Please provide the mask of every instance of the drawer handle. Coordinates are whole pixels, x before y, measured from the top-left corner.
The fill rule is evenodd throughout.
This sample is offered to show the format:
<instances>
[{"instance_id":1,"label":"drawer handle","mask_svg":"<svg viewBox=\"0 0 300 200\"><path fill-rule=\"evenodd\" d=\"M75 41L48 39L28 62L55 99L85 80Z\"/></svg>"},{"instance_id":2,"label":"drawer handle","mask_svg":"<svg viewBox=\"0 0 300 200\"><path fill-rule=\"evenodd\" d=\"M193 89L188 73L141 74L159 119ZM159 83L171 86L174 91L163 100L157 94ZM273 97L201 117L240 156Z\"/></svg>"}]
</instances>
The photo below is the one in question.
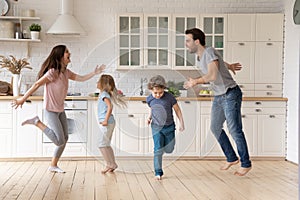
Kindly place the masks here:
<instances>
[{"instance_id":1,"label":"drawer handle","mask_svg":"<svg viewBox=\"0 0 300 200\"><path fill-rule=\"evenodd\" d=\"M143 104L146 104L146 101L142 101Z\"/></svg>"},{"instance_id":2,"label":"drawer handle","mask_svg":"<svg viewBox=\"0 0 300 200\"><path fill-rule=\"evenodd\" d=\"M267 92L266 94L270 96L272 95L272 92Z\"/></svg>"},{"instance_id":3,"label":"drawer handle","mask_svg":"<svg viewBox=\"0 0 300 200\"><path fill-rule=\"evenodd\" d=\"M256 112L261 112L263 110L259 109L255 109Z\"/></svg>"},{"instance_id":4,"label":"drawer handle","mask_svg":"<svg viewBox=\"0 0 300 200\"><path fill-rule=\"evenodd\" d=\"M131 118L135 116L133 114L129 114L129 115L127 116Z\"/></svg>"},{"instance_id":5,"label":"drawer handle","mask_svg":"<svg viewBox=\"0 0 300 200\"><path fill-rule=\"evenodd\" d=\"M240 88L244 88L244 85L239 85Z\"/></svg>"},{"instance_id":6,"label":"drawer handle","mask_svg":"<svg viewBox=\"0 0 300 200\"><path fill-rule=\"evenodd\" d=\"M274 44L272 43L266 43L267 46L272 46Z\"/></svg>"},{"instance_id":7,"label":"drawer handle","mask_svg":"<svg viewBox=\"0 0 300 200\"><path fill-rule=\"evenodd\" d=\"M266 85L266 88L272 88L272 85Z\"/></svg>"},{"instance_id":8,"label":"drawer handle","mask_svg":"<svg viewBox=\"0 0 300 200\"><path fill-rule=\"evenodd\" d=\"M28 103L32 103L32 101L31 100L27 100L24 102Z\"/></svg>"},{"instance_id":9,"label":"drawer handle","mask_svg":"<svg viewBox=\"0 0 300 200\"><path fill-rule=\"evenodd\" d=\"M271 115L268 117L272 118L275 118L275 115Z\"/></svg>"},{"instance_id":10,"label":"drawer handle","mask_svg":"<svg viewBox=\"0 0 300 200\"><path fill-rule=\"evenodd\" d=\"M261 102L255 102L256 105L261 105Z\"/></svg>"},{"instance_id":11,"label":"drawer handle","mask_svg":"<svg viewBox=\"0 0 300 200\"><path fill-rule=\"evenodd\" d=\"M246 118L246 115L241 115L242 118Z\"/></svg>"},{"instance_id":12,"label":"drawer handle","mask_svg":"<svg viewBox=\"0 0 300 200\"><path fill-rule=\"evenodd\" d=\"M244 46L246 44L244 43L237 43L241 46Z\"/></svg>"},{"instance_id":13,"label":"drawer handle","mask_svg":"<svg viewBox=\"0 0 300 200\"><path fill-rule=\"evenodd\" d=\"M189 101L184 101L184 103L188 104L192 103Z\"/></svg>"}]
</instances>

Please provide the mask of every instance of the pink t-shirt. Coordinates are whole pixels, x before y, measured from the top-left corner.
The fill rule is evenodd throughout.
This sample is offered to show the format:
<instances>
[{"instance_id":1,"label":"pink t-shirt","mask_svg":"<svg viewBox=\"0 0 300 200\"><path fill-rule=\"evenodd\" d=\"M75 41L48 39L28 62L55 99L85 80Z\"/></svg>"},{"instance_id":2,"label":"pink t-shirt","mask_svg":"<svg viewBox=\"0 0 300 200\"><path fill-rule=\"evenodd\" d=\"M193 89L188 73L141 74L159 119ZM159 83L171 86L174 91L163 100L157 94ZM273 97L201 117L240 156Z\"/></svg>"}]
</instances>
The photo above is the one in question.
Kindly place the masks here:
<instances>
[{"instance_id":1,"label":"pink t-shirt","mask_svg":"<svg viewBox=\"0 0 300 200\"><path fill-rule=\"evenodd\" d=\"M46 76L50 81L49 83L45 84L44 91L44 108L49 111L56 112L63 112L64 110L64 102L67 95L68 89L68 80L74 73L68 69L66 69L64 73L60 72L60 74L57 69L56 71L53 67L52 69L48 70L44 76Z\"/></svg>"}]
</instances>

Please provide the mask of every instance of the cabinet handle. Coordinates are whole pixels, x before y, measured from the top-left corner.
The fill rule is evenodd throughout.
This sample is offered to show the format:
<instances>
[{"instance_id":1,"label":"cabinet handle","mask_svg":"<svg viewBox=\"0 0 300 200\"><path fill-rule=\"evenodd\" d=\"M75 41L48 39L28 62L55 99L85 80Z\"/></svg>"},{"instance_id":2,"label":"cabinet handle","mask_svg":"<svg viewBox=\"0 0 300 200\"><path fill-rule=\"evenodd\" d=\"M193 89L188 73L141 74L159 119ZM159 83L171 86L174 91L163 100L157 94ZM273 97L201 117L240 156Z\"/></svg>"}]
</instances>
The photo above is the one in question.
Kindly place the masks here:
<instances>
[{"instance_id":1,"label":"cabinet handle","mask_svg":"<svg viewBox=\"0 0 300 200\"><path fill-rule=\"evenodd\" d=\"M246 118L246 115L241 115L242 118Z\"/></svg>"},{"instance_id":2,"label":"cabinet handle","mask_svg":"<svg viewBox=\"0 0 300 200\"><path fill-rule=\"evenodd\" d=\"M272 88L272 85L266 85L266 88Z\"/></svg>"},{"instance_id":3,"label":"cabinet handle","mask_svg":"<svg viewBox=\"0 0 300 200\"><path fill-rule=\"evenodd\" d=\"M261 102L255 102L256 105L261 105Z\"/></svg>"},{"instance_id":4,"label":"cabinet handle","mask_svg":"<svg viewBox=\"0 0 300 200\"><path fill-rule=\"evenodd\" d=\"M267 46L272 46L274 44L272 43L266 43Z\"/></svg>"},{"instance_id":5,"label":"cabinet handle","mask_svg":"<svg viewBox=\"0 0 300 200\"><path fill-rule=\"evenodd\" d=\"M192 103L189 101L184 101L184 103L188 104Z\"/></svg>"},{"instance_id":6,"label":"cabinet handle","mask_svg":"<svg viewBox=\"0 0 300 200\"><path fill-rule=\"evenodd\" d=\"M244 88L244 85L239 85L240 88Z\"/></svg>"},{"instance_id":7,"label":"cabinet handle","mask_svg":"<svg viewBox=\"0 0 300 200\"><path fill-rule=\"evenodd\" d=\"M267 95L272 96L272 92L266 92Z\"/></svg>"},{"instance_id":8,"label":"cabinet handle","mask_svg":"<svg viewBox=\"0 0 300 200\"><path fill-rule=\"evenodd\" d=\"M270 118L275 118L275 115L269 115Z\"/></svg>"},{"instance_id":9,"label":"cabinet handle","mask_svg":"<svg viewBox=\"0 0 300 200\"><path fill-rule=\"evenodd\" d=\"M256 112L261 112L263 110L259 109L255 109Z\"/></svg>"},{"instance_id":10,"label":"cabinet handle","mask_svg":"<svg viewBox=\"0 0 300 200\"><path fill-rule=\"evenodd\" d=\"M28 103L32 103L32 101L31 100L27 100L24 102Z\"/></svg>"},{"instance_id":11,"label":"cabinet handle","mask_svg":"<svg viewBox=\"0 0 300 200\"><path fill-rule=\"evenodd\" d=\"M146 101L142 101L143 104L146 104Z\"/></svg>"},{"instance_id":12,"label":"cabinet handle","mask_svg":"<svg viewBox=\"0 0 300 200\"><path fill-rule=\"evenodd\" d=\"M135 116L133 114L129 114L129 115L127 116L131 118Z\"/></svg>"},{"instance_id":13,"label":"cabinet handle","mask_svg":"<svg viewBox=\"0 0 300 200\"><path fill-rule=\"evenodd\" d=\"M238 43L238 45L243 46L246 44L244 43Z\"/></svg>"}]
</instances>

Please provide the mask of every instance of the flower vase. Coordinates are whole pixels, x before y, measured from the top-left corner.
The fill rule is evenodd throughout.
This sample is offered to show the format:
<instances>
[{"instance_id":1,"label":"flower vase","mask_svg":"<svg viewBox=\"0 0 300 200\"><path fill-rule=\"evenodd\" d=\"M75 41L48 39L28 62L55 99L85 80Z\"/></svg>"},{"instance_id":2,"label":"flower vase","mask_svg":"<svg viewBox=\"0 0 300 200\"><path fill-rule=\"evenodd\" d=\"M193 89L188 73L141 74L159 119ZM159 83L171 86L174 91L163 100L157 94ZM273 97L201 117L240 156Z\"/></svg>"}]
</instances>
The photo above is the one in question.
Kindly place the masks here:
<instances>
[{"instance_id":1,"label":"flower vase","mask_svg":"<svg viewBox=\"0 0 300 200\"><path fill-rule=\"evenodd\" d=\"M13 78L12 82L13 92L13 96L19 96L20 94L20 88L22 76L19 74L13 74L13 75L12 79Z\"/></svg>"}]
</instances>

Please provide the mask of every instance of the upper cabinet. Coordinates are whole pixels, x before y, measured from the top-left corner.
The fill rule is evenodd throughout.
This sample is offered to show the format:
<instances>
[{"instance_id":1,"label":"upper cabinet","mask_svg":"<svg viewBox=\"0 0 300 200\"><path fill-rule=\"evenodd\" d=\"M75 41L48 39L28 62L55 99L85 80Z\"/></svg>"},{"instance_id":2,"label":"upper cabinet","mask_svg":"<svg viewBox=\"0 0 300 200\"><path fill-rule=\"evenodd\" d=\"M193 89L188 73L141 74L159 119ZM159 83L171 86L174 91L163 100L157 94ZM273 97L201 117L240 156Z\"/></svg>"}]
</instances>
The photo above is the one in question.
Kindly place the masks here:
<instances>
[{"instance_id":1,"label":"upper cabinet","mask_svg":"<svg viewBox=\"0 0 300 200\"><path fill-rule=\"evenodd\" d=\"M164 68L171 68L171 54L169 53L171 44L171 17L166 15L160 15L154 14L156 15L148 15L144 17L145 21L145 42L144 46L145 48L144 67L147 68L155 67Z\"/></svg>"},{"instance_id":2,"label":"upper cabinet","mask_svg":"<svg viewBox=\"0 0 300 200\"><path fill-rule=\"evenodd\" d=\"M174 37L173 40L173 44L175 45L173 54L174 68L177 69L183 70L190 69L194 69L195 64L196 62L196 58L195 54L192 54L188 52L185 46L185 30L193 28L198 26L198 18L199 17L190 15L186 16L181 16L175 16L173 22L173 27L175 27Z\"/></svg>"},{"instance_id":3,"label":"upper cabinet","mask_svg":"<svg viewBox=\"0 0 300 200\"><path fill-rule=\"evenodd\" d=\"M285 15L276 13L274 14L256 14L256 41L283 41L283 26L284 16Z\"/></svg>"},{"instance_id":4,"label":"upper cabinet","mask_svg":"<svg viewBox=\"0 0 300 200\"><path fill-rule=\"evenodd\" d=\"M255 14L229 14L228 17L228 28L227 37L228 41L255 41Z\"/></svg>"},{"instance_id":5,"label":"upper cabinet","mask_svg":"<svg viewBox=\"0 0 300 200\"><path fill-rule=\"evenodd\" d=\"M227 30L227 25L226 23L227 19L227 15L202 15L200 18L200 22L201 30L205 33L206 45L206 46L210 46L213 47L220 52L221 55L224 56L224 51L226 39L225 41L225 34Z\"/></svg>"}]
</instances>

